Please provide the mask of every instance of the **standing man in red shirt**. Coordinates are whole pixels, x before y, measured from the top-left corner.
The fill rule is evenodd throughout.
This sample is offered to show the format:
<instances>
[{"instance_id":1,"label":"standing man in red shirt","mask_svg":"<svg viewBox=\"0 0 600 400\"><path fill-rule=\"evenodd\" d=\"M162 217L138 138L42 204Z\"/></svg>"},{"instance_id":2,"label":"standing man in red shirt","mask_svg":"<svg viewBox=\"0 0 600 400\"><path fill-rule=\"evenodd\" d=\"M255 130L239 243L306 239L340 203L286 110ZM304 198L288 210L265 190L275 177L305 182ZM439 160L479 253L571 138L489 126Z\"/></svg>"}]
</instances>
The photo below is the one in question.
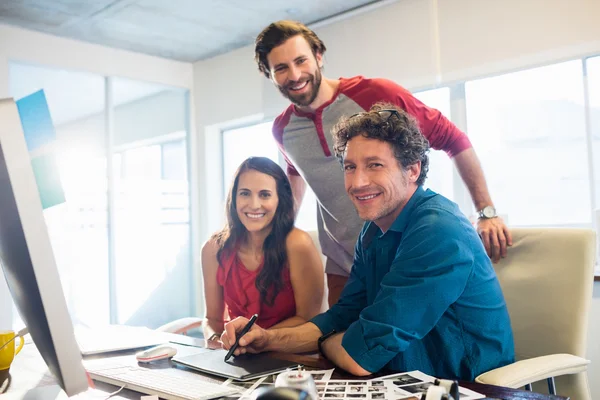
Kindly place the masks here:
<instances>
[{"instance_id":1,"label":"standing man in red shirt","mask_svg":"<svg viewBox=\"0 0 600 400\"><path fill-rule=\"evenodd\" d=\"M383 79L369 79L359 76L350 78L330 79L322 76L323 58L326 48L318 36L303 24L292 21L279 21L269 25L257 37L255 43L255 57L259 70L276 85L282 94L293 103L273 123L273 134L288 165L287 169L297 208L299 208L308 183L318 199L317 214L320 244L326 260L330 307L336 303L350 273L353 261L354 247L363 224L345 191L343 172L332 150L333 140L330 131L340 118L369 110L374 103L382 101L394 103L416 118L424 135L432 148L445 151L454 161L463 180L468 188L479 215L477 230L491 259L495 262L506 255L507 247L512 244L511 234L503 221L498 216L488 191L483 172L477 157L467 136L437 110L426 106L405 89L391 81Z\"/></svg>"}]
</instances>

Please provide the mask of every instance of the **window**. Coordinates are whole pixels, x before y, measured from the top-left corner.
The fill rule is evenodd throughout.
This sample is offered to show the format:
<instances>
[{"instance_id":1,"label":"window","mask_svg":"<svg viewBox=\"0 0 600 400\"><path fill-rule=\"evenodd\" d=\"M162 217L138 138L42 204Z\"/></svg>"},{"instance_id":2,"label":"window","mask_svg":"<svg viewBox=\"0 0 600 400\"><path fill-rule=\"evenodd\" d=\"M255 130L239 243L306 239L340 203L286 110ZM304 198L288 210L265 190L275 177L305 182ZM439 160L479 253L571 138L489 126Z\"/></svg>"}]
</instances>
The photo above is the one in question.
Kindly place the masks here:
<instances>
[{"instance_id":1,"label":"window","mask_svg":"<svg viewBox=\"0 0 600 400\"><path fill-rule=\"evenodd\" d=\"M66 202L46 209L44 214L67 305L72 319L76 324L95 325L109 322L109 296L106 197L106 158L104 110L105 78L101 76L10 62L9 67L11 96L18 100L43 88L56 133L55 159L58 165L61 184ZM19 315L14 307L13 325L16 330L22 327Z\"/></svg>"},{"instance_id":2,"label":"window","mask_svg":"<svg viewBox=\"0 0 600 400\"><path fill-rule=\"evenodd\" d=\"M432 149L429 154L429 160L430 162L428 176L424 186L452 200L454 198L453 177L453 163L446 153L442 151L437 151ZM428 106L439 110L446 118L450 119L450 92L448 87L419 92L412 94L418 99Z\"/></svg>"},{"instance_id":3,"label":"window","mask_svg":"<svg viewBox=\"0 0 600 400\"><path fill-rule=\"evenodd\" d=\"M501 214L508 214L510 225L565 226L589 225L591 221L590 191L585 131L583 83L581 59L465 83L468 131L482 164L493 199Z\"/></svg>"},{"instance_id":4,"label":"window","mask_svg":"<svg viewBox=\"0 0 600 400\"><path fill-rule=\"evenodd\" d=\"M20 63L9 63L11 95L17 100L43 88L56 132L55 157L57 161L65 203L46 208L44 214L68 308L74 323L93 326L112 322L156 327L180 317L193 315L194 303L190 238L186 129L189 118L186 114L186 94L184 90L136 81L114 78L111 104L105 104L107 77L28 65ZM111 209L107 200L108 152L114 153L113 164L116 209ZM116 148L107 149L107 126L105 108L110 105L113 109L112 132ZM13 325L16 330L22 328L22 322L14 309ZM109 278L111 259L115 260L115 279L111 282ZM115 247L110 254L109 231L115 235ZM109 210L115 217L113 222L108 220Z\"/></svg>"},{"instance_id":5,"label":"window","mask_svg":"<svg viewBox=\"0 0 600 400\"><path fill-rule=\"evenodd\" d=\"M191 262L189 242L190 237L186 142L182 139L167 143L135 147L115 154L114 161L116 195L115 226L116 290L118 323L156 326L191 313L190 306L191 296L188 285ZM151 311L159 308L163 307L162 316L158 317ZM175 290L179 296L171 295ZM184 311L174 311L179 307Z\"/></svg>"},{"instance_id":6,"label":"window","mask_svg":"<svg viewBox=\"0 0 600 400\"><path fill-rule=\"evenodd\" d=\"M115 155L113 160L114 192L114 239L116 322L121 324L157 327L176 319L193 315L194 289L190 240L189 185L187 171L186 112L186 91L149 83L120 78L113 78L114 129Z\"/></svg>"},{"instance_id":7,"label":"window","mask_svg":"<svg viewBox=\"0 0 600 400\"><path fill-rule=\"evenodd\" d=\"M593 148L595 191L595 204L594 204L596 219L595 223L597 229L600 228L600 139L600 57L595 57L587 60L587 70L589 94L589 114Z\"/></svg>"},{"instance_id":8,"label":"window","mask_svg":"<svg viewBox=\"0 0 600 400\"><path fill-rule=\"evenodd\" d=\"M246 159L251 156L262 157L266 157L278 163L279 163L279 150L271 132L272 121L236 129L228 130L223 131L223 177L224 199L225 199L233 182L233 178L236 171L240 164Z\"/></svg>"},{"instance_id":9,"label":"window","mask_svg":"<svg viewBox=\"0 0 600 400\"><path fill-rule=\"evenodd\" d=\"M274 161L279 163L285 171L286 169L286 163L280 155L278 147L276 142L272 135L272 121L241 128L223 131L223 176L224 200L230 189L235 172L241 163L247 158L251 156L261 156L269 158ZM301 229L306 230L317 230L317 225L316 218L317 216L315 195L309 187L307 187L304 198L296 219L296 226Z\"/></svg>"}]
</instances>

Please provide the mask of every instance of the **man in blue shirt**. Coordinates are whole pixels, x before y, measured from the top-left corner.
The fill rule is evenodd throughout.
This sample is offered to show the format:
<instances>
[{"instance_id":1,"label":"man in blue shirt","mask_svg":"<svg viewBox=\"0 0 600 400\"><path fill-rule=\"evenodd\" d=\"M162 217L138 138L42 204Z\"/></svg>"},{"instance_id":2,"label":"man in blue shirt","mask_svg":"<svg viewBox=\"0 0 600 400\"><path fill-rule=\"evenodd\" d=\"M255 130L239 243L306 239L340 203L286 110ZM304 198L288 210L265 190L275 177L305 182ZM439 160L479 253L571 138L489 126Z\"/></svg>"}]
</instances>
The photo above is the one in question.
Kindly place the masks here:
<instances>
[{"instance_id":1,"label":"man in blue shirt","mask_svg":"<svg viewBox=\"0 0 600 400\"><path fill-rule=\"evenodd\" d=\"M400 371L418 370L438 377L472 380L481 373L514 362L513 337L506 305L492 265L475 230L456 205L440 195L422 188L428 169L428 142L421 134L414 119L394 105L377 103L368 111L342 120L334 128L334 152L343 164L346 190L362 219L366 221L356 245L354 262L350 277L337 304L328 311L297 327L268 330L255 326L240 339L240 346L235 353L270 351L302 352L318 350L336 365L355 375L364 376L381 370ZM222 336L223 345L227 350L235 342L236 332L241 331L248 320L241 318L229 322Z\"/></svg>"}]
</instances>

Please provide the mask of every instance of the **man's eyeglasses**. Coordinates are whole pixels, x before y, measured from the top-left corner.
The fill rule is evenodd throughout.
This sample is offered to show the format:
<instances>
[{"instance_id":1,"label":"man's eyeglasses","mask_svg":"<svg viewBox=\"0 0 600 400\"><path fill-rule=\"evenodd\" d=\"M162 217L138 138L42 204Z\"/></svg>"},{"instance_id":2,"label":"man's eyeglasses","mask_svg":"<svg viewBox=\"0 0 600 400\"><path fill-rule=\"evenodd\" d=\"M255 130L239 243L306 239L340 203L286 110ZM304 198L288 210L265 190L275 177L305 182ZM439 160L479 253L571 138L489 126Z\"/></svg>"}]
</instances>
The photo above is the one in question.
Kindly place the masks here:
<instances>
[{"instance_id":1,"label":"man's eyeglasses","mask_svg":"<svg viewBox=\"0 0 600 400\"><path fill-rule=\"evenodd\" d=\"M398 110L392 109L381 109L383 110L375 111L363 112L357 113L349 117L349 120L359 116L371 114L377 114L382 118L382 122L384 123L388 122L391 117L394 116L399 119L401 119L401 116Z\"/></svg>"}]
</instances>

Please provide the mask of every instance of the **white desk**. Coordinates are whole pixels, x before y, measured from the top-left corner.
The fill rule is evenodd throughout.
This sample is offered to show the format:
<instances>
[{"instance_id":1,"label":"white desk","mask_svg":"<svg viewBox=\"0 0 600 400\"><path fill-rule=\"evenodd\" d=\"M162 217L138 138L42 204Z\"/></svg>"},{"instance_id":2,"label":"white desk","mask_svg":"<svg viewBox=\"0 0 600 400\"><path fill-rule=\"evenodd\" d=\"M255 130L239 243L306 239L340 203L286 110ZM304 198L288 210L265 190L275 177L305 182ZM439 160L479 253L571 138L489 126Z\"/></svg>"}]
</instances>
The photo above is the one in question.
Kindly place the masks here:
<instances>
[{"instance_id":1,"label":"white desk","mask_svg":"<svg viewBox=\"0 0 600 400\"><path fill-rule=\"evenodd\" d=\"M1 400L36 400L40 399L49 400L67 400L68 398L58 385L56 380L47 367L42 357L33 343L27 343L16 357L10 369L11 382L9 387L5 394L0 395ZM111 385L100 383L96 383L96 388L70 398L71 399L93 399L98 400L106 398L108 394L113 392L118 389ZM123 389L123 392L113 397L115 399L139 399L141 394Z\"/></svg>"},{"instance_id":2,"label":"white desk","mask_svg":"<svg viewBox=\"0 0 600 400\"><path fill-rule=\"evenodd\" d=\"M0 395L0 400L67 400L66 396L58 387L54 378L50 373L34 344L30 343L25 345L23 349L15 359L11 368L12 383L6 394ZM564 397L547 395L489 385L465 382L461 382L465 387L487 395L489 399L516 400L569 400ZM119 389L112 385L96 382L96 388L71 398L77 400L83 399L88 400L98 400L105 399L107 395ZM326 360L305 355L285 355L307 366L319 369L329 369L333 366ZM140 399L142 394L125 389L117 395L110 399ZM334 379L349 379L348 375L341 370L342 375L337 376L339 372L334 374ZM214 381L222 378L212 377L204 377L199 373L199 378Z\"/></svg>"},{"instance_id":3,"label":"white desk","mask_svg":"<svg viewBox=\"0 0 600 400\"><path fill-rule=\"evenodd\" d=\"M66 400L67 396L59 387L56 380L49 370L33 342L29 339L20 353L16 356L10 369L11 382L7 391L0 395L0 400L60 400ZM107 395L116 391L120 388L106 383L94 381L95 388L73 397L70 399L92 399L96 400L105 399ZM118 395L110 397L116 399L140 399L141 394L124 388ZM179 335L171 335L179 343L186 343L196 345L203 344L203 340ZM187 346L171 343L172 346L177 347L180 353L193 353L195 348ZM224 379L205 376L198 374L199 379L215 382L223 381ZM114 353L108 356L134 355L137 351L133 351ZM87 360L92 359L106 358L107 355L96 355L84 358Z\"/></svg>"}]
</instances>

